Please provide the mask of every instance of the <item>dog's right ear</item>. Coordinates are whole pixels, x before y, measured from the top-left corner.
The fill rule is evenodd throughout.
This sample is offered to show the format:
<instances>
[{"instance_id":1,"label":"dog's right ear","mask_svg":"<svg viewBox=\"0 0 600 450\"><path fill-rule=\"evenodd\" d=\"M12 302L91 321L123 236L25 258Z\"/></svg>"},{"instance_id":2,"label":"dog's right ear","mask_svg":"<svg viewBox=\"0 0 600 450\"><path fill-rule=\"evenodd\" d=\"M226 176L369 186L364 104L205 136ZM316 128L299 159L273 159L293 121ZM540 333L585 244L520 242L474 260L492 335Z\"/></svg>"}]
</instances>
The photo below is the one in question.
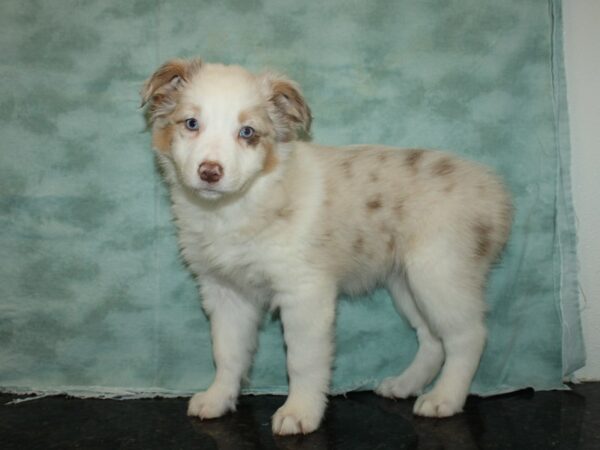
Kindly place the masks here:
<instances>
[{"instance_id":1,"label":"dog's right ear","mask_svg":"<svg viewBox=\"0 0 600 450\"><path fill-rule=\"evenodd\" d=\"M180 59L174 59L166 62L146 81L140 93L142 98L141 106L149 105L149 116L151 124L159 117L166 114L166 110L165 106L174 106L173 94L179 90L195 74L200 70L202 63L200 59L192 59L188 60Z\"/></svg>"}]
</instances>

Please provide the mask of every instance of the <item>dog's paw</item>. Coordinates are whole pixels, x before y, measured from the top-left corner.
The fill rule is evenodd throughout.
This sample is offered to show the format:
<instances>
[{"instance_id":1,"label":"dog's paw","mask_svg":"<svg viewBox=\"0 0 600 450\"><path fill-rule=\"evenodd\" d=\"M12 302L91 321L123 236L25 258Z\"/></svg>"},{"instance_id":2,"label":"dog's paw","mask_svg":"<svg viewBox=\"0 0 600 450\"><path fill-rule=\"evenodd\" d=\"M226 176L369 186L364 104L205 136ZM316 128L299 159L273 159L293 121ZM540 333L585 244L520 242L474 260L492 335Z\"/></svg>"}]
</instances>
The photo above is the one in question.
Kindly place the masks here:
<instances>
[{"instance_id":1,"label":"dog's paw","mask_svg":"<svg viewBox=\"0 0 600 450\"><path fill-rule=\"evenodd\" d=\"M187 412L188 416L195 416L201 419L210 419L220 417L230 411L235 411L236 398L233 396L229 396L213 391L208 390L204 392L200 392L196 394L190 399Z\"/></svg>"},{"instance_id":2,"label":"dog's paw","mask_svg":"<svg viewBox=\"0 0 600 450\"><path fill-rule=\"evenodd\" d=\"M284 405L277 410L272 419L272 430L274 434L281 435L306 434L313 432L319 427L323 414L323 408L317 408L303 404L286 401Z\"/></svg>"},{"instance_id":3,"label":"dog's paw","mask_svg":"<svg viewBox=\"0 0 600 450\"><path fill-rule=\"evenodd\" d=\"M464 403L464 399L458 399L454 398L450 395L446 395L442 393L436 393L435 390L417 397L413 410L414 414L421 416L428 417L442 418L451 416L462 411L462 407Z\"/></svg>"},{"instance_id":4,"label":"dog's paw","mask_svg":"<svg viewBox=\"0 0 600 450\"><path fill-rule=\"evenodd\" d=\"M391 398L398 398L405 399L415 395L419 394L423 387L412 379L399 375L401 376L387 378L382 381L375 390L376 393L381 396Z\"/></svg>"}]
</instances>

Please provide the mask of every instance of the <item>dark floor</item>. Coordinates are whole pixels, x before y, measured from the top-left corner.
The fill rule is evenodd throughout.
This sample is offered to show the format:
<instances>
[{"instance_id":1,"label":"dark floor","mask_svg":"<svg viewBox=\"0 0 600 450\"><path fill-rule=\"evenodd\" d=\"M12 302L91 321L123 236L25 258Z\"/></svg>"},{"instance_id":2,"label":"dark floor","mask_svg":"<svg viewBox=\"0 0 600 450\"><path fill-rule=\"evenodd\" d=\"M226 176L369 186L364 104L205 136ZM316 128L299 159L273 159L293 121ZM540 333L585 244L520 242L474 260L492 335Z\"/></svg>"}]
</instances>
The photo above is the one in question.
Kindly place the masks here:
<instances>
[{"instance_id":1,"label":"dark floor","mask_svg":"<svg viewBox=\"0 0 600 450\"><path fill-rule=\"evenodd\" d=\"M463 414L443 420L416 418L411 413L412 401L394 401L380 398L370 393L355 393L331 399L324 422L318 431L306 436L272 437L269 418L284 399L276 396L244 396L240 401L238 412L216 420L202 422L186 417L186 399L118 400L75 399L60 396L6 405L17 396L0 393L0 449L15 449L202 449L238 450L243 449L461 449L600 449L600 382L573 386L573 391L537 392L527 391L485 399L470 397Z\"/></svg>"}]
</instances>

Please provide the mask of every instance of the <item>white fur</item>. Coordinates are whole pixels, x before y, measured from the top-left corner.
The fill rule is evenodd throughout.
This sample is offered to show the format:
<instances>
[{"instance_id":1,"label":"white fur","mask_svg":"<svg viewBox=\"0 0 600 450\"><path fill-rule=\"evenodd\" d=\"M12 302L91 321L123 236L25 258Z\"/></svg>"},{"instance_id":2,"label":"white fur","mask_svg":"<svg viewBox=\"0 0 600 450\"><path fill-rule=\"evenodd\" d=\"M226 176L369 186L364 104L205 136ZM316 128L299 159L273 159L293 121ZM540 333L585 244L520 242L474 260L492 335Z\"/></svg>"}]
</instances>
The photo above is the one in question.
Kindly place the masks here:
<instances>
[{"instance_id":1,"label":"white fur","mask_svg":"<svg viewBox=\"0 0 600 450\"><path fill-rule=\"evenodd\" d=\"M489 267L507 238L510 221L509 199L499 180L483 167L440 152L400 150L373 146L329 148L298 141L271 143L277 162L270 170L265 169L268 141L250 149L237 136L240 112L257 106L269 112L271 131L286 126L269 93L269 75L255 76L238 67L205 64L179 88L173 118L165 117L154 128L175 123L183 117L197 115L203 129L195 134L176 124L169 151L158 152L170 185L182 254L198 278L205 309L211 320L216 376L210 389L191 398L188 413L201 418L218 417L234 409L241 382L251 363L260 317L266 308L279 308L286 341L290 396L273 417L274 434L308 433L318 428L325 409L333 355L333 332L336 298L341 291L354 295L381 284L388 287L397 307L417 331L420 347L412 364L399 376L384 380L376 390L383 396L404 398L420 394L413 411L422 416L445 417L461 411L485 343L483 288ZM197 166L207 160L219 162L225 170L223 178L212 186L198 179ZM441 375L431 392L421 393L441 370ZM294 101L285 95L278 108L289 106Z\"/></svg>"}]
</instances>

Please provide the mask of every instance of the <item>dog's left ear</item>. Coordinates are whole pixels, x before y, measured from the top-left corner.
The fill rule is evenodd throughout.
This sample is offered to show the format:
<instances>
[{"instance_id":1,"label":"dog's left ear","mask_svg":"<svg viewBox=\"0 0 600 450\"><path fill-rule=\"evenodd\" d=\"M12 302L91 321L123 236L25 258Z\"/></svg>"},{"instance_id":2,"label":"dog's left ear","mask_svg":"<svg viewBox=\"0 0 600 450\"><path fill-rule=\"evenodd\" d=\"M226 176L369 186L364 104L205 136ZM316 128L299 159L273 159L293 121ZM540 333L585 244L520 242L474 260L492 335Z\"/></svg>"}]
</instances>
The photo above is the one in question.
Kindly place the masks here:
<instances>
[{"instance_id":1,"label":"dog's left ear","mask_svg":"<svg viewBox=\"0 0 600 450\"><path fill-rule=\"evenodd\" d=\"M299 138L309 134L312 120L311 111L305 100L297 83L280 75L270 73L262 74L262 82L268 104L268 113L275 127L277 140L281 142L288 142Z\"/></svg>"}]
</instances>

